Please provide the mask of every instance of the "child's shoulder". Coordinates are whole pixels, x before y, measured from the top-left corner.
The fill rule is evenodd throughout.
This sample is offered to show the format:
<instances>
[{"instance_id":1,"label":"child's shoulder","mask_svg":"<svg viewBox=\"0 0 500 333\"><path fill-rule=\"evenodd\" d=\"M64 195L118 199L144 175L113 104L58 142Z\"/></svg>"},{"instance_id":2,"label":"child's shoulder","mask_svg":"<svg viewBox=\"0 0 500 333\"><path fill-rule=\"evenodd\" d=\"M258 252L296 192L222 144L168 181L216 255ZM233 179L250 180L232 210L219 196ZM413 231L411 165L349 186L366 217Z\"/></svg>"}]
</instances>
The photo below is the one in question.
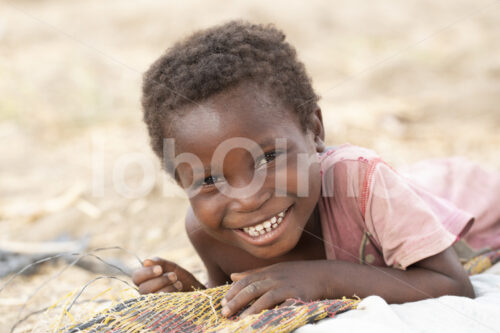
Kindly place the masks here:
<instances>
[{"instance_id":1,"label":"child's shoulder","mask_svg":"<svg viewBox=\"0 0 500 333\"><path fill-rule=\"evenodd\" d=\"M353 145L347 143L336 147L329 147L319 155L320 170L322 181L322 192L325 197L333 197L333 193L336 191L335 200L340 200L355 197L359 199L363 198L367 198L372 177L378 164L382 161L378 155L373 150Z\"/></svg>"},{"instance_id":2,"label":"child's shoulder","mask_svg":"<svg viewBox=\"0 0 500 333\"><path fill-rule=\"evenodd\" d=\"M347 143L338 146L332 147L328 147L325 151L319 154L319 159L320 163L324 169L332 166L337 163L347 162L343 164L349 164L354 166L360 164L364 165L381 160L378 154L374 151L370 149L354 145ZM353 163L346 163L348 162L355 162Z\"/></svg>"}]
</instances>

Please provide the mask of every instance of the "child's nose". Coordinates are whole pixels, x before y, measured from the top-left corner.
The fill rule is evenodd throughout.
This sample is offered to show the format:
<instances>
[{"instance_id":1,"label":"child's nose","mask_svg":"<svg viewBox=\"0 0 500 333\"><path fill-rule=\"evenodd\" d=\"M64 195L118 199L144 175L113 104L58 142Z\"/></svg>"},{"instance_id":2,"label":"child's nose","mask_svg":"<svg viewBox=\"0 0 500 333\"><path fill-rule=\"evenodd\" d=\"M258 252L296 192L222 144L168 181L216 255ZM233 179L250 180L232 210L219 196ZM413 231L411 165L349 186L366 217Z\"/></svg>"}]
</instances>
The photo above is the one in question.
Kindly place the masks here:
<instances>
[{"instance_id":1,"label":"child's nose","mask_svg":"<svg viewBox=\"0 0 500 333\"><path fill-rule=\"evenodd\" d=\"M263 206L265 202L271 198L271 193L264 191L260 191L255 194L243 197L232 198L231 203L231 210L238 212L250 212L258 210Z\"/></svg>"}]
</instances>

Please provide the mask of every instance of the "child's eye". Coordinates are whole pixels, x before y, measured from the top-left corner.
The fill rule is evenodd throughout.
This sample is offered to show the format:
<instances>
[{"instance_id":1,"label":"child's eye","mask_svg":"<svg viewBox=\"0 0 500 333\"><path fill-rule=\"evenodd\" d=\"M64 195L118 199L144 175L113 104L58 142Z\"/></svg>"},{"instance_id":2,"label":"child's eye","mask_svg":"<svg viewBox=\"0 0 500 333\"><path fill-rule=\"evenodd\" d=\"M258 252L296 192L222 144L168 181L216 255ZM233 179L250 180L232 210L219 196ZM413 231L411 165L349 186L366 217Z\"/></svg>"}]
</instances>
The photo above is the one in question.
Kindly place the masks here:
<instances>
[{"instance_id":1,"label":"child's eye","mask_svg":"<svg viewBox=\"0 0 500 333\"><path fill-rule=\"evenodd\" d=\"M256 169L261 167L271 162L276 159L277 155L277 153L276 151L272 151L267 153L266 153L256 161L255 166Z\"/></svg>"},{"instance_id":2,"label":"child's eye","mask_svg":"<svg viewBox=\"0 0 500 333\"><path fill-rule=\"evenodd\" d=\"M214 184L219 181L220 181L220 177L216 176L209 176L205 178L202 183L203 186L209 186Z\"/></svg>"}]
</instances>

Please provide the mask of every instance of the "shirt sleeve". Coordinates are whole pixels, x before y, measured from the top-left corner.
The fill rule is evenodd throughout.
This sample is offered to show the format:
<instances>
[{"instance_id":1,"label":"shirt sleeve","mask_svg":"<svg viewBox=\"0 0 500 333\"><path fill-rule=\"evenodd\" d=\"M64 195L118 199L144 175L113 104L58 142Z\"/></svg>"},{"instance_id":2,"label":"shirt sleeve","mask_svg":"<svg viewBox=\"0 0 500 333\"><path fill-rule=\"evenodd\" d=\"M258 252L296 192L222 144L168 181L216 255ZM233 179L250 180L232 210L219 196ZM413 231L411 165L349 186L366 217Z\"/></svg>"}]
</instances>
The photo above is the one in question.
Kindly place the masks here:
<instances>
[{"instance_id":1,"label":"shirt sleeve","mask_svg":"<svg viewBox=\"0 0 500 333\"><path fill-rule=\"evenodd\" d=\"M404 269L419 261L444 251L467 232L474 220L472 215L459 209L448 201L433 195L396 172L378 158L369 162L364 181L361 199L361 208L367 228L381 250L386 264Z\"/></svg>"}]
</instances>

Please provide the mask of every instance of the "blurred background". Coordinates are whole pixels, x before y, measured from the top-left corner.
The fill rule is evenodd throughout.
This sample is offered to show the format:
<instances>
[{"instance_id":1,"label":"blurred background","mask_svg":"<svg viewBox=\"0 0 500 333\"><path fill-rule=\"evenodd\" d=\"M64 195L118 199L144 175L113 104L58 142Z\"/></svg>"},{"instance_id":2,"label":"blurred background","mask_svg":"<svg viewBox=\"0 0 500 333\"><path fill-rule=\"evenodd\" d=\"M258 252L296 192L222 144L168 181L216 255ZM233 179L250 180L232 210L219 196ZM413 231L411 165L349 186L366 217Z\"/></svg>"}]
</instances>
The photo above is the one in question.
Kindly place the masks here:
<instances>
[{"instance_id":1,"label":"blurred background","mask_svg":"<svg viewBox=\"0 0 500 333\"><path fill-rule=\"evenodd\" d=\"M136 257L161 256L177 262L204 280L203 267L184 234L183 218L188 204L182 193L161 171L158 162L150 149L140 106L142 72L174 42L197 30L237 18L259 23L273 23L284 31L305 64L320 98L329 145L347 142L372 148L396 167L428 158L458 155L474 160L493 170L500 170L500 2L496 0L466 1L462 0L346 1L178 1L134 0L124 1L2 0L0 4L0 250L42 246L48 242L71 240L62 244L90 249L117 245L129 251L112 250L99 252L101 256L129 268L139 266ZM68 265L63 261L55 261L15 280L0 292L0 332L7 331L16 320L40 308L67 301L67 295L103 273L71 266L50 282L45 282ZM84 292L86 298L104 293L101 298L117 298L128 287L120 282L103 279ZM25 327L34 331L43 319L33 316ZM120 176L126 189L116 184L115 174Z\"/></svg>"}]
</instances>

